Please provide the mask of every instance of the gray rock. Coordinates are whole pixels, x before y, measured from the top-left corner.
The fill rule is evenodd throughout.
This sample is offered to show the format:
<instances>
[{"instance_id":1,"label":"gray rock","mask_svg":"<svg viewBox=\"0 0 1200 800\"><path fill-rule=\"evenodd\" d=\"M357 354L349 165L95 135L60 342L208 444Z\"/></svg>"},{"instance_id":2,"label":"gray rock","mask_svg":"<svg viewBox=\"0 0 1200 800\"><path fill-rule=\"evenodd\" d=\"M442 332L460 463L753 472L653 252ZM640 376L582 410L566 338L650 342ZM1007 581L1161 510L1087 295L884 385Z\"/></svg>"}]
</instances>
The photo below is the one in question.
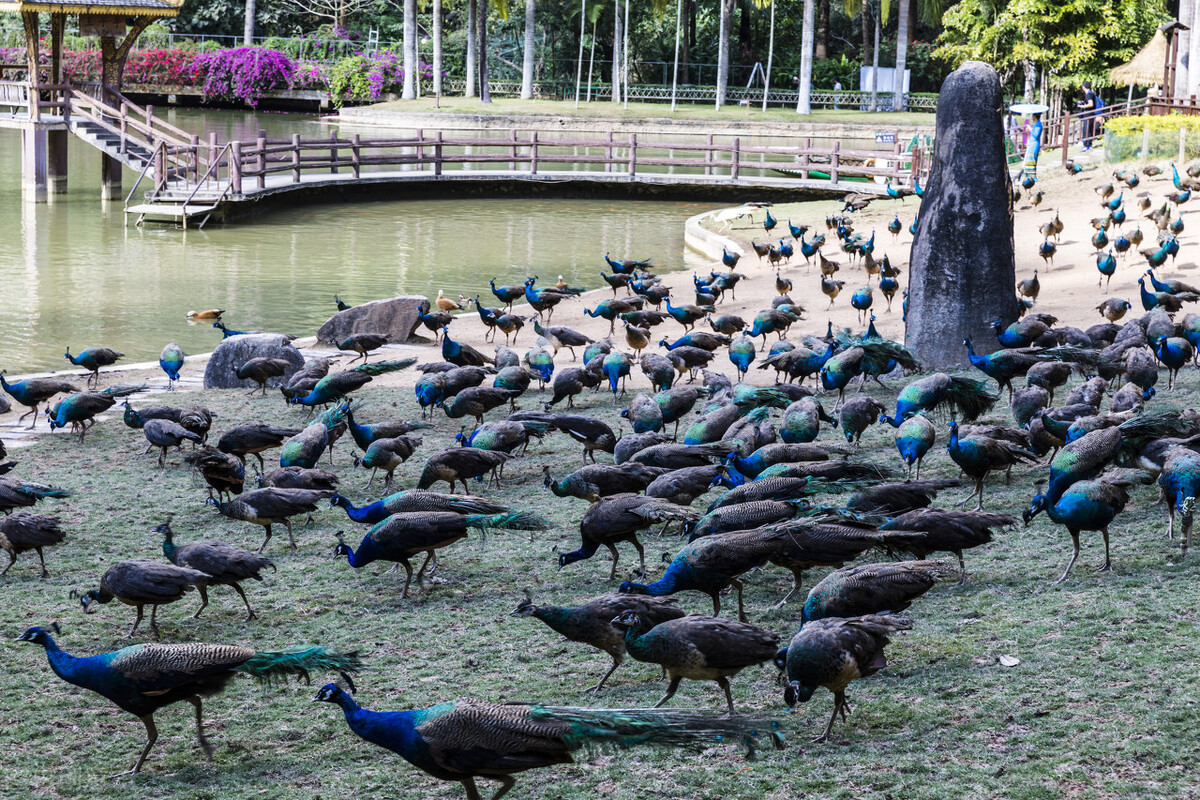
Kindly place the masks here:
<instances>
[{"instance_id":1,"label":"gray rock","mask_svg":"<svg viewBox=\"0 0 1200 800\"><path fill-rule=\"evenodd\" d=\"M7 396L0 392L0 414L6 413L11 410L12 406Z\"/></svg>"},{"instance_id":2,"label":"gray rock","mask_svg":"<svg viewBox=\"0 0 1200 800\"><path fill-rule=\"evenodd\" d=\"M321 326L316 336L323 342L334 340L340 342L350 335L358 333L378 333L388 335L390 343L404 343L410 340L419 322L418 316L421 303L429 303L428 299L422 296L400 296L393 298L368 302L337 313Z\"/></svg>"},{"instance_id":3,"label":"gray rock","mask_svg":"<svg viewBox=\"0 0 1200 800\"><path fill-rule=\"evenodd\" d=\"M939 94L934 165L925 187L911 252L906 345L927 370L969 365L963 340L970 336L977 351L985 354L999 348L988 324L997 319L1006 326L1017 319L1011 185L1007 168L1001 114L1003 103L999 78L994 68L981 62L967 61L946 79Z\"/></svg>"},{"instance_id":4,"label":"gray rock","mask_svg":"<svg viewBox=\"0 0 1200 800\"><path fill-rule=\"evenodd\" d=\"M273 388L283 385L290 376L304 364L304 358L285 335L273 333L260 333L234 336L224 339L213 352L206 366L204 380L204 388L251 388L259 385L251 380L244 380L236 378L236 370L252 358L263 357L284 359L291 364L282 377L269 379L267 385Z\"/></svg>"}]
</instances>

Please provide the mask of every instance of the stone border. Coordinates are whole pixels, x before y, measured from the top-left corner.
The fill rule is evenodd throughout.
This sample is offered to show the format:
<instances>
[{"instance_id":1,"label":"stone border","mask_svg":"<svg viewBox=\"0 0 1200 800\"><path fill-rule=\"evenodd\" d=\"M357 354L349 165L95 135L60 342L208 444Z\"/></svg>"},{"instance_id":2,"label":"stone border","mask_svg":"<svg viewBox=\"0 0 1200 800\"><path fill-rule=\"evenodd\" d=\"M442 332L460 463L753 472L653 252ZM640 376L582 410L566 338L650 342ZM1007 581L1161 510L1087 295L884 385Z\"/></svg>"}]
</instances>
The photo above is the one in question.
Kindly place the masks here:
<instances>
[{"instance_id":1,"label":"stone border","mask_svg":"<svg viewBox=\"0 0 1200 800\"><path fill-rule=\"evenodd\" d=\"M716 209L693 216L686 220L684 243L686 247L721 264L722 254L722 247L744 256L746 254L742 246L732 239L703 227L702 222L706 219L729 209Z\"/></svg>"}]
</instances>

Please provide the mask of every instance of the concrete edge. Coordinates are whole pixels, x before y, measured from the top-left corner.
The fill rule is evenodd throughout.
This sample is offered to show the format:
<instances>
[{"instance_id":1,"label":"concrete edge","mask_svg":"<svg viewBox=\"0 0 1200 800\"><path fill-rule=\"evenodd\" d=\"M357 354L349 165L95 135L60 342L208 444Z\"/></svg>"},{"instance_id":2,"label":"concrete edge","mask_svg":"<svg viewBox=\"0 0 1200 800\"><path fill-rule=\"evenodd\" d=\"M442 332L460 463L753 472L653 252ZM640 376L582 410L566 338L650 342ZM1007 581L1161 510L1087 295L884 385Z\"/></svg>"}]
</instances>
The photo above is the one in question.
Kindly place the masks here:
<instances>
[{"instance_id":1,"label":"concrete edge","mask_svg":"<svg viewBox=\"0 0 1200 800\"><path fill-rule=\"evenodd\" d=\"M721 264L722 258L722 248L741 255L745 255L743 248L734 240L713 231L705 229L701 223L706 219L729 209L717 209L695 215L686 220L684 242L686 247Z\"/></svg>"}]
</instances>

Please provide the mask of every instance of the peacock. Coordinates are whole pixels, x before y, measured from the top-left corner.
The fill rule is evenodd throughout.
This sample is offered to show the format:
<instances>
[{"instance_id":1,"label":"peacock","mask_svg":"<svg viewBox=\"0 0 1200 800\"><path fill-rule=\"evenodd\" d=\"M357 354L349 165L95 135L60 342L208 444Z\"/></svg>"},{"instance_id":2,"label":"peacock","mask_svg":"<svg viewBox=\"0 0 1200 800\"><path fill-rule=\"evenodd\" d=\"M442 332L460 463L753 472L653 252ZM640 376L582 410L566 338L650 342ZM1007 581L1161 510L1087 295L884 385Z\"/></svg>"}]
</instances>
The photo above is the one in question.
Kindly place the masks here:
<instances>
[{"instance_id":1,"label":"peacock","mask_svg":"<svg viewBox=\"0 0 1200 800\"><path fill-rule=\"evenodd\" d=\"M977 355L973 349L972 340L968 337L962 343L967 349L969 359L972 365L988 376L996 380L1001 390L1008 388L1010 399L1013 390L1012 381L1015 377L1025 374L1034 365L1050 358L1043 351L1031 348L1022 348L1002 349L987 355Z\"/></svg>"},{"instance_id":2,"label":"peacock","mask_svg":"<svg viewBox=\"0 0 1200 800\"><path fill-rule=\"evenodd\" d=\"M38 555L41 567L41 578L50 577L45 565L43 548L61 544L65 539L65 533L60 526L58 518L49 515L24 513L0 517L0 548L9 555L10 562L0 574L3 578L17 561L17 556L24 552L35 551Z\"/></svg>"},{"instance_id":3,"label":"peacock","mask_svg":"<svg viewBox=\"0 0 1200 800\"><path fill-rule=\"evenodd\" d=\"M596 684L588 688L584 692L599 692L607 680L623 662L626 653L625 629L614 624L614 619L624 612L631 611L636 613L641 623L651 629L663 622L684 617L686 612L677 607L675 598L661 598L615 593L607 593L576 607L545 605L535 605L528 594L512 613L537 619L568 640L585 644L608 653L613 661L613 665Z\"/></svg>"},{"instance_id":4,"label":"peacock","mask_svg":"<svg viewBox=\"0 0 1200 800\"><path fill-rule=\"evenodd\" d=\"M320 405L327 405L339 401L380 375L403 370L417 363L418 358L409 358L365 364L349 369L330 374L319 380L307 395L288 399L288 404L300 404L311 408Z\"/></svg>"},{"instance_id":5,"label":"peacock","mask_svg":"<svg viewBox=\"0 0 1200 800\"><path fill-rule=\"evenodd\" d=\"M1125 507L1129 499L1128 489L1132 482L1114 474L1097 479L1078 481L1065 490L1054 505L1043 508L1035 506L1025 511L1023 517L1026 526L1042 510L1046 511L1051 520L1066 527L1072 538L1074 549L1073 555L1065 570L1054 585L1065 581L1079 554L1079 534L1086 530L1099 530L1102 534L1105 547L1105 560L1099 571L1108 571L1112 569L1109 550L1109 525Z\"/></svg>"},{"instance_id":6,"label":"peacock","mask_svg":"<svg viewBox=\"0 0 1200 800\"><path fill-rule=\"evenodd\" d=\"M626 493L638 493L644 491L654 480L671 471L665 468L648 466L635 462L615 465L589 464L556 481L551 475L549 465L543 465L543 485L558 497L575 497L595 502L601 498Z\"/></svg>"},{"instance_id":7,"label":"peacock","mask_svg":"<svg viewBox=\"0 0 1200 800\"><path fill-rule=\"evenodd\" d=\"M248 674L263 683L282 681L293 675L307 680L312 672L339 672L349 683L349 674L359 671L362 665L355 652L341 653L317 646L276 651L257 651L245 646L199 643L177 644L141 644L88 657L71 655L60 649L48 631L32 626L17 639L40 645L45 649L51 669L64 681L100 694L143 722L147 735L147 743L133 767L121 775L139 773L158 737L153 713L171 704L186 700L195 707L198 739L203 749L210 757L213 749L204 734L202 718L202 698L219 694L237 673Z\"/></svg>"},{"instance_id":8,"label":"peacock","mask_svg":"<svg viewBox=\"0 0 1200 800\"><path fill-rule=\"evenodd\" d=\"M21 422L24 418L33 415L33 420L26 430L33 430L36 426L38 415L38 407L55 395L61 393L74 393L78 391L77 387L66 381L49 378L41 379L31 379L9 382L4 378L6 370L0 370L0 387L15 400L20 404L32 410L18 417L17 423Z\"/></svg>"},{"instance_id":9,"label":"peacock","mask_svg":"<svg viewBox=\"0 0 1200 800\"><path fill-rule=\"evenodd\" d=\"M825 618L848 618L888 612L902 612L934 586L946 573L946 567L938 561L926 561L886 562L846 567L830 573L810 590L802 612L802 625Z\"/></svg>"},{"instance_id":10,"label":"peacock","mask_svg":"<svg viewBox=\"0 0 1200 800\"><path fill-rule=\"evenodd\" d=\"M1176 446L1167 450L1158 480L1164 502L1167 507L1169 523L1168 532L1169 537L1173 538L1175 527L1175 517L1178 512L1183 514L1183 530L1181 534L1181 552L1180 559L1186 558L1190 545L1192 512L1200 484L1200 455L1188 447Z\"/></svg>"},{"instance_id":11,"label":"peacock","mask_svg":"<svg viewBox=\"0 0 1200 800\"><path fill-rule=\"evenodd\" d=\"M981 511L983 507L983 494L985 477L992 471L999 470L1006 471L1019 462L1035 463L1039 460L1034 453L1014 443L1004 439L980 435L959 437L959 423L953 421L949 423L950 435L946 451L963 472L975 480L975 490L959 505L964 505L973 497L978 497L976 510Z\"/></svg>"},{"instance_id":12,"label":"peacock","mask_svg":"<svg viewBox=\"0 0 1200 800\"><path fill-rule=\"evenodd\" d=\"M898 452L908 468L908 478L913 478L913 466L916 466L915 478L919 481L921 465L924 457L937 441L935 427L925 415L919 413L910 416L897 426L895 441ZM880 418L890 422L886 416Z\"/></svg>"},{"instance_id":13,"label":"peacock","mask_svg":"<svg viewBox=\"0 0 1200 800\"><path fill-rule=\"evenodd\" d=\"M334 684L327 684L315 699L340 706L351 730L365 740L395 753L436 779L463 783L468 800L482 800L475 780L484 777L502 783L492 800L498 800L515 785L514 773L574 761L571 752L595 743L625 747L641 744L697 748L723 742L743 742L752 748L759 731L770 731L770 724L750 717L720 717L692 712L629 709L611 710L554 707L520 703L496 704L464 699L409 711L375 712L360 707L350 695Z\"/></svg>"},{"instance_id":14,"label":"peacock","mask_svg":"<svg viewBox=\"0 0 1200 800\"><path fill-rule=\"evenodd\" d=\"M6 475L0 475L0 511L9 516L14 509L32 507L40 500L48 498L65 498L71 496L71 492L67 489L29 481Z\"/></svg>"},{"instance_id":15,"label":"peacock","mask_svg":"<svg viewBox=\"0 0 1200 800\"><path fill-rule=\"evenodd\" d=\"M839 712L844 717L849 710L844 691L853 680L870 676L888 665L883 652L891 634L911 629L911 621L902 616L870 614L851 618L835 617L817 620L803 626L788 645L786 663L788 684L783 698L789 707L809 700L818 687L825 687L834 694L834 710L822 734L815 738L814 742L826 742Z\"/></svg>"},{"instance_id":16,"label":"peacock","mask_svg":"<svg viewBox=\"0 0 1200 800\"><path fill-rule=\"evenodd\" d=\"M118 398L126 397L145 389L146 385L128 385L122 384L97 392L89 391L70 394L63 398L54 406L46 411L51 431L70 425L79 431L79 442L83 442L86 433L95 423L95 416L112 407Z\"/></svg>"},{"instance_id":17,"label":"peacock","mask_svg":"<svg viewBox=\"0 0 1200 800\"><path fill-rule=\"evenodd\" d=\"M138 558L119 562L108 568L101 578L99 588L79 594L72 590L71 597L78 596L85 614L93 613L99 604L107 604L114 599L136 608L136 620L125 638L132 638L142 620L145 606L151 605L150 626L155 638L159 638L156 616L157 606L181 600L188 591L207 585L210 576L198 570L160 563L148 558Z\"/></svg>"},{"instance_id":18,"label":"peacock","mask_svg":"<svg viewBox=\"0 0 1200 800\"><path fill-rule=\"evenodd\" d=\"M510 508L477 496L446 494L418 489L396 492L368 505L357 507L347 498L340 494L334 494L330 499L330 507L342 507L350 520L358 523L374 525L397 513L434 512L452 512L462 515L486 515L507 514L511 512Z\"/></svg>"},{"instance_id":19,"label":"peacock","mask_svg":"<svg viewBox=\"0 0 1200 800\"><path fill-rule=\"evenodd\" d=\"M429 577L438 569L436 550L454 543L465 537L469 528L481 529L542 530L547 527L546 523L535 515L524 512L518 512L484 515L465 515L452 512L399 512L374 525L364 537L355 551L338 536L339 541L334 556L345 557L350 566L358 569L377 561L393 561L403 566L406 572L406 579L401 597L407 600L413 573L409 558L424 552L427 556L416 576L418 584L423 588L426 568L432 563Z\"/></svg>"},{"instance_id":20,"label":"peacock","mask_svg":"<svg viewBox=\"0 0 1200 800\"><path fill-rule=\"evenodd\" d=\"M100 369L116 363L124 354L108 347L89 347L72 356L68 347L64 357L74 365L81 367L91 373L86 385L94 385L98 386Z\"/></svg>"},{"instance_id":21,"label":"peacock","mask_svg":"<svg viewBox=\"0 0 1200 800\"><path fill-rule=\"evenodd\" d=\"M271 487L250 491L226 503L210 496L205 502L213 506L222 516L259 525L265 527L265 537L257 552L262 553L271 537L273 525L282 524L287 528L292 552L296 552L296 545L292 530L291 517L317 511L317 503L332 493L323 490L287 489Z\"/></svg>"},{"instance_id":22,"label":"peacock","mask_svg":"<svg viewBox=\"0 0 1200 800\"><path fill-rule=\"evenodd\" d=\"M176 566L197 570L210 576L205 584L196 584L203 603L193 616L197 618L208 604L207 587L219 585L228 585L236 591L244 602L248 614L245 621L249 621L257 617L239 583L251 579L262 582L261 572L268 567L275 569L273 562L264 556L234 547L222 541L204 541L183 545L176 545L169 520L153 530L163 535L163 554Z\"/></svg>"},{"instance_id":23,"label":"peacock","mask_svg":"<svg viewBox=\"0 0 1200 800\"><path fill-rule=\"evenodd\" d=\"M724 692L731 717L735 713L729 679L746 668L771 660L777 650L778 638L775 634L748 623L713 617L690 615L654 623L649 619L643 621L637 610L628 609L616 616L611 622L625 630L625 650L636 660L661 665L667 672L669 683L665 693L654 708L661 707L675 694L683 679L715 681Z\"/></svg>"},{"instance_id":24,"label":"peacock","mask_svg":"<svg viewBox=\"0 0 1200 800\"><path fill-rule=\"evenodd\" d=\"M640 575L645 575L645 552L637 536L638 532L658 523L695 521L699 516L695 511L657 498L633 494L619 494L599 499L591 505L580 520L581 547L574 551L561 553L558 558L559 568L592 557L602 545L613 555L609 580L615 579L619 554L615 545L621 542L631 543L640 556Z\"/></svg>"},{"instance_id":25,"label":"peacock","mask_svg":"<svg viewBox=\"0 0 1200 800\"><path fill-rule=\"evenodd\" d=\"M185 361L186 355L177 343L173 342L165 346L161 352L159 362L160 367L168 377L168 391L172 391L175 383L180 379L180 372Z\"/></svg>"},{"instance_id":26,"label":"peacock","mask_svg":"<svg viewBox=\"0 0 1200 800\"><path fill-rule=\"evenodd\" d=\"M743 333L739 338L731 342L729 346L729 358L736 368L739 381L744 379L745 375L751 364L755 360L757 349L752 340Z\"/></svg>"}]
</instances>

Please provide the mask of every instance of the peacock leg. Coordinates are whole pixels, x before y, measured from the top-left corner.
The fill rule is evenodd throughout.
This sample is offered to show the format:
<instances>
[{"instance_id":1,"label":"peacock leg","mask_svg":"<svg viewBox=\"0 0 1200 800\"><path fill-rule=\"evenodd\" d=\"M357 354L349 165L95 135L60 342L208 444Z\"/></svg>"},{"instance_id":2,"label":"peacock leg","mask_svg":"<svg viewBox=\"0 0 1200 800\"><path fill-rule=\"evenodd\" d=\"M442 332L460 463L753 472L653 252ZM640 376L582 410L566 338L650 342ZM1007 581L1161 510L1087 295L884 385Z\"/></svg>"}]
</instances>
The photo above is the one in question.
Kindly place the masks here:
<instances>
[{"instance_id":1,"label":"peacock leg","mask_svg":"<svg viewBox=\"0 0 1200 800\"><path fill-rule=\"evenodd\" d=\"M262 553L267 545L272 535L272 526L269 524L265 526L265 531L266 531L264 540L257 552Z\"/></svg>"},{"instance_id":2,"label":"peacock leg","mask_svg":"<svg viewBox=\"0 0 1200 800\"><path fill-rule=\"evenodd\" d=\"M285 518L283 521L288 532L291 548L291 552L295 553L297 549L293 534L290 518Z\"/></svg>"},{"instance_id":3,"label":"peacock leg","mask_svg":"<svg viewBox=\"0 0 1200 800\"><path fill-rule=\"evenodd\" d=\"M711 598L712 596L714 610L713 615L714 617L719 616L720 612L721 605L720 600L720 591L712 592Z\"/></svg>"},{"instance_id":4,"label":"peacock leg","mask_svg":"<svg viewBox=\"0 0 1200 800\"><path fill-rule=\"evenodd\" d=\"M372 471L367 484L365 488L370 486L379 468L374 468Z\"/></svg>"},{"instance_id":5,"label":"peacock leg","mask_svg":"<svg viewBox=\"0 0 1200 800\"><path fill-rule=\"evenodd\" d=\"M502 783L501 787L492 798L492 800L498 800L510 791L515 785L515 778L509 775L493 775L488 776Z\"/></svg>"},{"instance_id":6,"label":"peacock leg","mask_svg":"<svg viewBox=\"0 0 1200 800\"><path fill-rule=\"evenodd\" d=\"M239 595L242 599L248 612L248 615L245 621L249 621L257 617L256 613L252 610L245 593L238 583L234 582L234 583L229 584Z\"/></svg>"},{"instance_id":7,"label":"peacock leg","mask_svg":"<svg viewBox=\"0 0 1200 800\"><path fill-rule=\"evenodd\" d=\"M434 555L435 550L431 550L427 551L426 558L416 575L417 582L420 587L423 587L424 583L424 574L426 569Z\"/></svg>"},{"instance_id":8,"label":"peacock leg","mask_svg":"<svg viewBox=\"0 0 1200 800\"><path fill-rule=\"evenodd\" d=\"M732 697L730 684L727 678L723 676L719 676L715 680L724 692L726 697L730 716L732 716L736 713L734 707Z\"/></svg>"},{"instance_id":9,"label":"peacock leg","mask_svg":"<svg viewBox=\"0 0 1200 800\"><path fill-rule=\"evenodd\" d=\"M132 638L143 617L143 605L136 605L136 616L135 621L126 638Z\"/></svg>"},{"instance_id":10,"label":"peacock leg","mask_svg":"<svg viewBox=\"0 0 1200 800\"><path fill-rule=\"evenodd\" d=\"M148 714L140 718L145 727L147 735L147 742L133 768L124 772L109 776L109 780L140 772L141 767L157 739L157 731L152 714Z\"/></svg>"},{"instance_id":11,"label":"peacock leg","mask_svg":"<svg viewBox=\"0 0 1200 800\"><path fill-rule=\"evenodd\" d=\"M0 575L2 577L7 574L7 573L16 562L16 556L14 551L10 551L9 554L10 558L10 562ZM44 559L43 562L43 578L47 576L44 565ZM38 549L39 555L41 554L40 548Z\"/></svg>"},{"instance_id":12,"label":"peacock leg","mask_svg":"<svg viewBox=\"0 0 1200 800\"><path fill-rule=\"evenodd\" d=\"M739 579L735 578L729 584L734 587L737 593L739 619L743 622L749 622L744 612L743 597L743 582Z\"/></svg>"},{"instance_id":13,"label":"peacock leg","mask_svg":"<svg viewBox=\"0 0 1200 800\"><path fill-rule=\"evenodd\" d=\"M794 581L792 587L782 600L778 603L771 607L771 610L777 610L782 608L790 599L790 598L800 590L802 577L802 570L793 570L793 575Z\"/></svg>"},{"instance_id":14,"label":"peacock leg","mask_svg":"<svg viewBox=\"0 0 1200 800\"><path fill-rule=\"evenodd\" d=\"M1183 529L1181 533L1182 543L1182 547L1180 557L1180 561L1184 560L1187 556L1190 545L1190 541L1192 528L1192 516L1190 512L1185 510L1185 515L1183 521Z\"/></svg>"},{"instance_id":15,"label":"peacock leg","mask_svg":"<svg viewBox=\"0 0 1200 800\"><path fill-rule=\"evenodd\" d=\"M646 565L644 549L640 542L635 536L630 540L638 553L640 561L640 577L645 578L646 576Z\"/></svg>"},{"instance_id":16,"label":"peacock leg","mask_svg":"<svg viewBox=\"0 0 1200 800\"><path fill-rule=\"evenodd\" d=\"M916 465L916 480L920 480L920 472L923 456L917 458Z\"/></svg>"},{"instance_id":17,"label":"peacock leg","mask_svg":"<svg viewBox=\"0 0 1200 800\"><path fill-rule=\"evenodd\" d=\"M198 741L211 761L213 754L213 748L204 733L202 714L202 700L198 695L184 698L195 707Z\"/></svg>"},{"instance_id":18,"label":"peacock leg","mask_svg":"<svg viewBox=\"0 0 1200 800\"><path fill-rule=\"evenodd\" d=\"M1103 528L1101 532L1103 537L1105 548L1105 561L1102 567L1098 570L1099 572L1112 571L1109 548L1109 533L1107 528Z\"/></svg>"},{"instance_id":19,"label":"peacock leg","mask_svg":"<svg viewBox=\"0 0 1200 800\"><path fill-rule=\"evenodd\" d=\"M654 708L658 708L664 705L676 692L682 680L682 676L673 676L670 681L665 694L655 705Z\"/></svg>"},{"instance_id":20,"label":"peacock leg","mask_svg":"<svg viewBox=\"0 0 1200 800\"><path fill-rule=\"evenodd\" d=\"M413 576L411 565L407 560L401 560L401 565L406 569L406 581L402 593L402 599L407 599L409 596L409 589Z\"/></svg>"},{"instance_id":21,"label":"peacock leg","mask_svg":"<svg viewBox=\"0 0 1200 800\"><path fill-rule=\"evenodd\" d=\"M960 566L960 580L958 585L962 586L965 585L967 574L965 568L965 562L961 550L953 550L954 554L957 556Z\"/></svg>"},{"instance_id":22,"label":"peacock leg","mask_svg":"<svg viewBox=\"0 0 1200 800\"><path fill-rule=\"evenodd\" d=\"M150 621L150 627L156 640L160 640L161 638L156 621L156 613L158 605L153 603Z\"/></svg>"},{"instance_id":23,"label":"peacock leg","mask_svg":"<svg viewBox=\"0 0 1200 800\"><path fill-rule=\"evenodd\" d=\"M259 460L260 466L260 471L265 473L265 466L264 461L261 455L261 452L254 452L253 455ZM244 464L244 457L243 462Z\"/></svg>"},{"instance_id":24,"label":"peacock leg","mask_svg":"<svg viewBox=\"0 0 1200 800\"><path fill-rule=\"evenodd\" d=\"M823 733L813 739L813 743L823 743L827 742L832 728L844 701L844 692L835 692L833 711Z\"/></svg>"},{"instance_id":25,"label":"peacock leg","mask_svg":"<svg viewBox=\"0 0 1200 800\"><path fill-rule=\"evenodd\" d=\"M613 665L605 674L598 683L584 690L585 693L599 692L607 680L622 663L619 656L613 655Z\"/></svg>"},{"instance_id":26,"label":"peacock leg","mask_svg":"<svg viewBox=\"0 0 1200 800\"><path fill-rule=\"evenodd\" d=\"M1058 580L1051 585L1056 585L1065 581L1079 554L1079 533L1076 531L1069 531L1072 537L1074 550L1071 559L1063 573Z\"/></svg>"},{"instance_id":27,"label":"peacock leg","mask_svg":"<svg viewBox=\"0 0 1200 800\"><path fill-rule=\"evenodd\" d=\"M611 570L609 580L614 580L615 578L616 568L619 557L619 553L614 544L610 542L606 542L605 545L610 551L613 557Z\"/></svg>"},{"instance_id":28,"label":"peacock leg","mask_svg":"<svg viewBox=\"0 0 1200 800\"><path fill-rule=\"evenodd\" d=\"M467 800L483 800L476 786L472 777L468 776L461 779L460 780L466 790Z\"/></svg>"},{"instance_id":29,"label":"peacock leg","mask_svg":"<svg viewBox=\"0 0 1200 800\"><path fill-rule=\"evenodd\" d=\"M1174 527L1175 505L1169 498L1166 502L1167 507L1169 524L1168 525L1168 540L1174 540Z\"/></svg>"},{"instance_id":30,"label":"peacock leg","mask_svg":"<svg viewBox=\"0 0 1200 800\"><path fill-rule=\"evenodd\" d=\"M209 603L207 592L207 587L202 585L197 585L196 587L202 599L202 603L193 616L193 618L198 618L203 610Z\"/></svg>"}]
</instances>

